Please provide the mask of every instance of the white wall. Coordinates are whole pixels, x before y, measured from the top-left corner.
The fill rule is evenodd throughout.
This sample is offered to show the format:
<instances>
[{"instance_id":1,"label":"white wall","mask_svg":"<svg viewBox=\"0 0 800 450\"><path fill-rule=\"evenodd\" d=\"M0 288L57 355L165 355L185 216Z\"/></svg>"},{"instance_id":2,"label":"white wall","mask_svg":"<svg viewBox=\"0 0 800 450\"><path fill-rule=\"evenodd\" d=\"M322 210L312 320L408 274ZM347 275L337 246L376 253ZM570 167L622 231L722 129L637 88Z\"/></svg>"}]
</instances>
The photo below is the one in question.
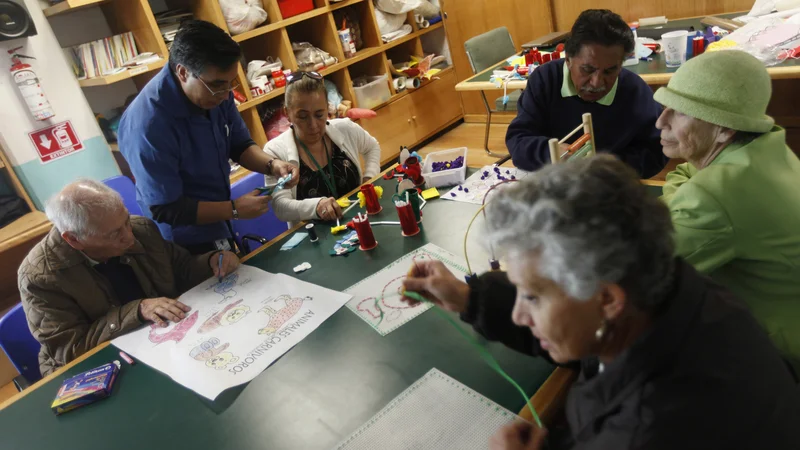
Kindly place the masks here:
<instances>
[{"instance_id":1,"label":"white wall","mask_svg":"<svg viewBox=\"0 0 800 450\"><path fill-rule=\"evenodd\" d=\"M40 6L35 0L25 0L25 4L30 12L38 32L36 36L9 41L0 42L0 125L0 140L18 175L36 204L40 206L52 194L77 177L103 178L119 174L118 170L88 103ZM22 45L21 53L37 58L29 62L38 76L45 93L54 109L56 116L46 121L37 121L31 116L19 91L11 78L9 71L11 64L6 51ZM64 121L69 119L85 146L84 150L47 164L40 162L35 148L29 138L27 133Z\"/></svg>"}]
</instances>

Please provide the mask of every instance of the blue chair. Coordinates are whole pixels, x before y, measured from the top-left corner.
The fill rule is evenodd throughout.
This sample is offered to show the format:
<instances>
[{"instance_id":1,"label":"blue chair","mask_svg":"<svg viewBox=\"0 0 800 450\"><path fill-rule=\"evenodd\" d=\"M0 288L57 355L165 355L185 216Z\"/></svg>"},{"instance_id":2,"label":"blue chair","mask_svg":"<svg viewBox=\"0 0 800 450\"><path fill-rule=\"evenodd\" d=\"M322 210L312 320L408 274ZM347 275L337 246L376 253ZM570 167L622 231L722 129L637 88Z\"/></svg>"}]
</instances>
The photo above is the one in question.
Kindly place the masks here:
<instances>
[{"instance_id":1,"label":"blue chair","mask_svg":"<svg viewBox=\"0 0 800 450\"><path fill-rule=\"evenodd\" d=\"M252 219L231 221L235 241L244 254L247 254L276 237L288 229L288 223L280 221L271 209L267 213L259 217ZM264 185L264 175L257 173L251 173L234 183L231 187L231 198L235 199L256 189ZM250 242L254 242L255 246L251 247Z\"/></svg>"},{"instance_id":2,"label":"blue chair","mask_svg":"<svg viewBox=\"0 0 800 450\"><path fill-rule=\"evenodd\" d=\"M143 215L142 211L139 205L136 201L136 189L135 185L131 179L123 175L120 175L103 180L103 183L114 190L119 193L122 198L124 204L131 215Z\"/></svg>"},{"instance_id":3,"label":"blue chair","mask_svg":"<svg viewBox=\"0 0 800 450\"><path fill-rule=\"evenodd\" d=\"M38 356L41 346L31 333L21 304L16 304L4 317L0 318L0 347L7 355L12 364L21 375L21 377L16 377L14 381L19 391L42 378L39 367Z\"/></svg>"}]
</instances>

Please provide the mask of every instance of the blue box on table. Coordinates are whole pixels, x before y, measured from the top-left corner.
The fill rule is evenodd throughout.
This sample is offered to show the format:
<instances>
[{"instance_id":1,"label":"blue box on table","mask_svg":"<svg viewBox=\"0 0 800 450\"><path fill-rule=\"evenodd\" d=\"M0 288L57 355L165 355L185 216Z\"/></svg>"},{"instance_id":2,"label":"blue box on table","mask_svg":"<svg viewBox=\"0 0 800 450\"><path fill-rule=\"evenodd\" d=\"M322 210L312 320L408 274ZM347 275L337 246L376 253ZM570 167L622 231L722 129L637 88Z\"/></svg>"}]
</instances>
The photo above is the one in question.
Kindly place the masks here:
<instances>
[{"instance_id":1,"label":"blue box on table","mask_svg":"<svg viewBox=\"0 0 800 450\"><path fill-rule=\"evenodd\" d=\"M72 377L63 382L51 406L52 411L57 415L76 409L107 397L111 394L113 385L119 371L119 365L116 363L109 363Z\"/></svg>"}]
</instances>

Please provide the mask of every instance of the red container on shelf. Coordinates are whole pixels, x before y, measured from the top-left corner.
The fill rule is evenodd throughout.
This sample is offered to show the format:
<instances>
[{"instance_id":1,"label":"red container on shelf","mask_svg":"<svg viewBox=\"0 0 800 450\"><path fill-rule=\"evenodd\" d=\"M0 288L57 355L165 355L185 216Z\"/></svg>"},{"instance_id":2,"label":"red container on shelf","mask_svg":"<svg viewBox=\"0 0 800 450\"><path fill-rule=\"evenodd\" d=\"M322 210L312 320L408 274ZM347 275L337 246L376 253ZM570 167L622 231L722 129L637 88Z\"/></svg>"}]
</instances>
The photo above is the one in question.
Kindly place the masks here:
<instances>
[{"instance_id":1,"label":"red container on shelf","mask_svg":"<svg viewBox=\"0 0 800 450\"><path fill-rule=\"evenodd\" d=\"M287 18L310 11L314 8L313 0L278 0L278 4L283 20Z\"/></svg>"}]
</instances>

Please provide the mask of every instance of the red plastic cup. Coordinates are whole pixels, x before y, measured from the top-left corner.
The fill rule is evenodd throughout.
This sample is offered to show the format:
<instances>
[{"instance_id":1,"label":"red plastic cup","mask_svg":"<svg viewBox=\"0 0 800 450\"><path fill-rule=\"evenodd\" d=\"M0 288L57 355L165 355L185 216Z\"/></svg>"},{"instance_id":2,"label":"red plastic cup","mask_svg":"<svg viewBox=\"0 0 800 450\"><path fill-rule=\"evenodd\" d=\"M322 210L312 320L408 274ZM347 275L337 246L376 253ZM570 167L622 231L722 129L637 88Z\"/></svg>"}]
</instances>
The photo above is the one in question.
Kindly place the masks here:
<instances>
[{"instance_id":1,"label":"red plastic cup","mask_svg":"<svg viewBox=\"0 0 800 450\"><path fill-rule=\"evenodd\" d=\"M365 198L365 205L367 210L367 214L373 215L381 212L382 210L377 194L372 183L361 185L360 189L363 194Z\"/></svg>"},{"instance_id":2,"label":"red plastic cup","mask_svg":"<svg viewBox=\"0 0 800 450\"><path fill-rule=\"evenodd\" d=\"M374 249L378 243L375 238L367 216L362 217L358 216L353 218L352 222L359 239L360 250L365 251Z\"/></svg>"},{"instance_id":3,"label":"red plastic cup","mask_svg":"<svg viewBox=\"0 0 800 450\"><path fill-rule=\"evenodd\" d=\"M410 202L395 202L396 208L397 210L403 236L408 237L413 236L419 233L420 229L417 223L413 208Z\"/></svg>"}]
</instances>

